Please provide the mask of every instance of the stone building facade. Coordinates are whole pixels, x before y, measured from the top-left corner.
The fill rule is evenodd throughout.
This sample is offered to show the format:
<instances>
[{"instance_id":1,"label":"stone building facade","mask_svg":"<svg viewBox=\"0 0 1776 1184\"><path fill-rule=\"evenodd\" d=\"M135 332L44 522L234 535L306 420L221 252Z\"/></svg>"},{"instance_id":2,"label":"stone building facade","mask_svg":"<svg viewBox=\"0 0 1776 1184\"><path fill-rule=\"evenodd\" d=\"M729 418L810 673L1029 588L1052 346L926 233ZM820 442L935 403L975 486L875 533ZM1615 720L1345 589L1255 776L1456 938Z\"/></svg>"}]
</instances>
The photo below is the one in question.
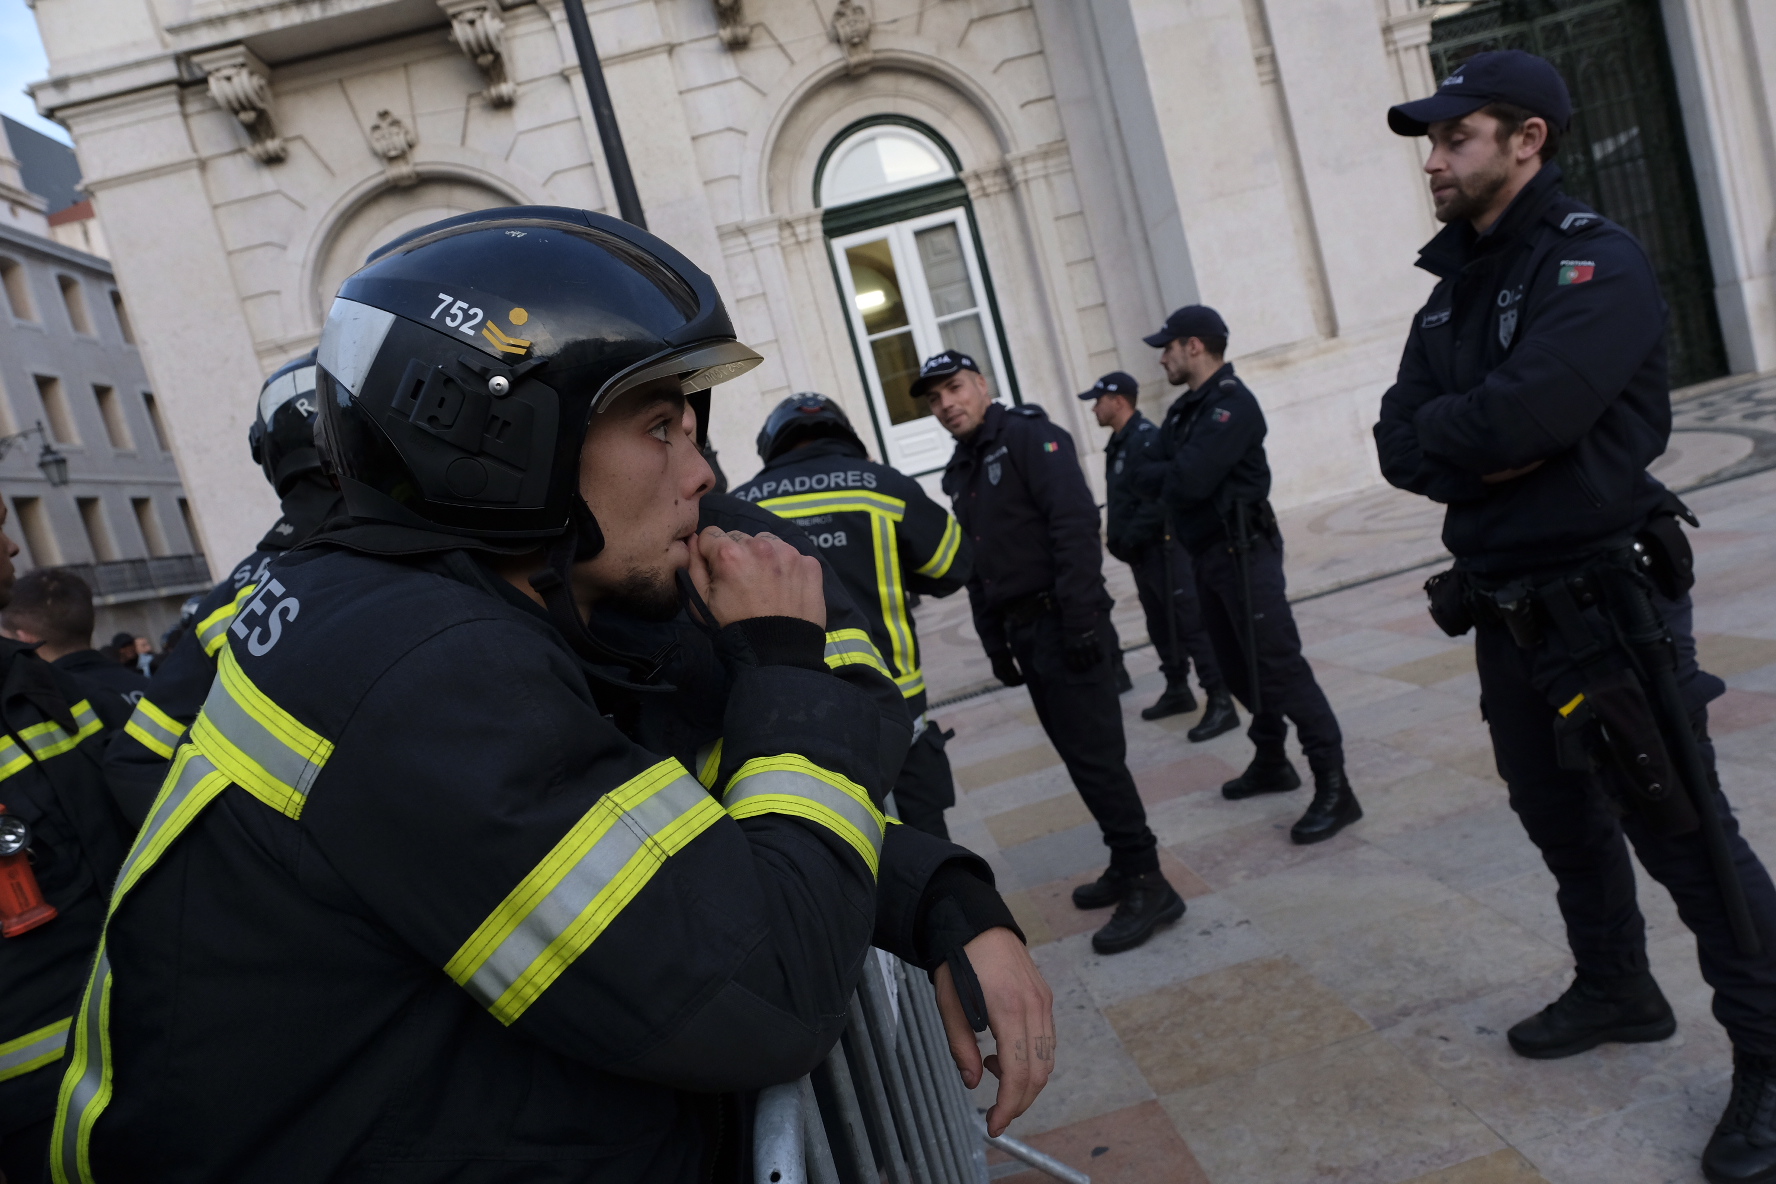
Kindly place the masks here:
<instances>
[{"instance_id":1,"label":"stone building facade","mask_svg":"<svg viewBox=\"0 0 1776 1184\"><path fill-rule=\"evenodd\" d=\"M1231 354L1267 409L1280 505L1357 490L1378 480L1367 428L1429 279L1411 265L1434 226L1414 144L1386 131L1385 107L1431 91L1434 19L1469 6L1374 0L587 0L586 7L649 225L716 277L743 336L768 362L718 394L712 435L732 476L753 471L753 436L769 405L795 390L818 389L840 398L886 458L915 473L940 466L948 445L904 398L906 359L955 343L984 354L1002 396L1042 404L1091 454L1103 435L1073 395L1110 368L1134 372L1151 415L1173 397L1141 339L1172 306L1198 300L1218 306L1232 326ZM501 203L562 204L616 212L562 0L35 0L52 75L32 90L40 110L69 127L123 288L138 316L211 553L245 552L275 511L242 443L261 376L314 343L334 287L388 237L442 216ZM1660 7L1693 158L1726 356L1734 371L1776 367L1770 226L1776 167L1768 64L1776 53L1776 10L1755 0L1583 0Z\"/></svg>"},{"instance_id":2,"label":"stone building facade","mask_svg":"<svg viewBox=\"0 0 1776 1184\"><path fill-rule=\"evenodd\" d=\"M84 233L76 196L44 181L42 156L70 155L66 147L8 120L0 137L0 337L0 437L43 431L15 441L0 459L0 490L8 509L7 533L21 546L17 567L67 566L79 573L95 590L96 640L105 645L117 631L156 639L177 620L181 601L211 584L172 448L170 431L145 366L132 317L105 259L61 242L62 234ZM66 459L67 484L53 487L37 463L46 442Z\"/></svg>"}]
</instances>

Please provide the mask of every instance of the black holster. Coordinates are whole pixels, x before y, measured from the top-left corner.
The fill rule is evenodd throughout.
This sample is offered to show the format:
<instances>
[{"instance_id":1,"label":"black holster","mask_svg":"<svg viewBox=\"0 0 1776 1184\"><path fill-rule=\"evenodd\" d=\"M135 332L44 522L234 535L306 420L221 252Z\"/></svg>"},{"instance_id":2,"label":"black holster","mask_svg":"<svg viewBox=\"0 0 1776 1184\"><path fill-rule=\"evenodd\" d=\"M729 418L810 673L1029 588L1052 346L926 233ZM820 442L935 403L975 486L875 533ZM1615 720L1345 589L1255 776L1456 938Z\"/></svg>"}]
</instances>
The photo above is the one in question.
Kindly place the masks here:
<instances>
[{"instance_id":1,"label":"black holster","mask_svg":"<svg viewBox=\"0 0 1776 1184\"><path fill-rule=\"evenodd\" d=\"M1475 622L1468 596L1467 582L1460 571L1453 569L1433 574L1423 585L1427 597L1429 616L1447 636L1458 637L1468 633L1474 626Z\"/></svg>"},{"instance_id":2,"label":"black holster","mask_svg":"<svg viewBox=\"0 0 1776 1184\"><path fill-rule=\"evenodd\" d=\"M1638 814L1657 833L1674 836L1695 832L1700 822L1663 740L1655 713L1637 675L1625 668L1590 677L1583 694L1561 708L1554 728L1561 766L1581 771L1599 767L1598 757L1616 775L1609 780L1622 790L1622 805Z\"/></svg>"}]
</instances>

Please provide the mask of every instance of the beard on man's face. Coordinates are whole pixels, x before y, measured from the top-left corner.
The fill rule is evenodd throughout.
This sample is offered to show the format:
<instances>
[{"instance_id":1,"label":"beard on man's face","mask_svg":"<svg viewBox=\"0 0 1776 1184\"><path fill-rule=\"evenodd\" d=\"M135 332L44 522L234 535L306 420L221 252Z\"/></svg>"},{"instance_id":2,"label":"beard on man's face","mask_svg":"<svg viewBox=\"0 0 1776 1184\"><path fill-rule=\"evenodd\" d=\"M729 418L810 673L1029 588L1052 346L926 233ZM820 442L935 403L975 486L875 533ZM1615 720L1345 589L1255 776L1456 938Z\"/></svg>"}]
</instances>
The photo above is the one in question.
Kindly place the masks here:
<instances>
[{"instance_id":1,"label":"beard on man's face","mask_svg":"<svg viewBox=\"0 0 1776 1184\"><path fill-rule=\"evenodd\" d=\"M680 610L679 592L673 573L631 567L603 600L604 605L634 617L651 622L666 622L674 618Z\"/></svg>"},{"instance_id":2,"label":"beard on man's face","mask_svg":"<svg viewBox=\"0 0 1776 1184\"><path fill-rule=\"evenodd\" d=\"M1456 189L1436 207L1435 216L1444 224L1470 220L1485 213L1509 179L1507 163L1502 150L1495 160L1465 178L1458 179Z\"/></svg>"}]
</instances>

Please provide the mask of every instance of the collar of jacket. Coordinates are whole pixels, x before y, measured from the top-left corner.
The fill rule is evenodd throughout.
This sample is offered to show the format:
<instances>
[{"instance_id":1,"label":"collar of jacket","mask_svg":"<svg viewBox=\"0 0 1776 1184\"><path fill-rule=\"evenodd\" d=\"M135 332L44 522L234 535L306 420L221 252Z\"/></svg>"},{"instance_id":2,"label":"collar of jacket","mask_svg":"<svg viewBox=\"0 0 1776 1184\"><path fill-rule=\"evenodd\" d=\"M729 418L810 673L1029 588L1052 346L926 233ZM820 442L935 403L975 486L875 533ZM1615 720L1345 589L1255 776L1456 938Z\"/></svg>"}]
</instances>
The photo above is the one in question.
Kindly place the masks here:
<instances>
[{"instance_id":1,"label":"collar of jacket","mask_svg":"<svg viewBox=\"0 0 1776 1184\"><path fill-rule=\"evenodd\" d=\"M1441 279L1457 273L1476 259L1504 249L1518 242L1550 202L1559 196L1562 172L1557 165L1548 162L1523 188L1497 220L1483 233L1476 233L1467 220L1449 224L1422 248L1416 265Z\"/></svg>"},{"instance_id":2,"label":"collar of jacket","mask_svg":"<svg viewBox=\"0 0 1776 1184\"><path fill-rule=\"evenodd\" d=\"M1189 389L1175 402L1174 408L1180 409L1190 407L1205 396L1210 389L1218 386L1223 379L1234 377L1234 368L1232 362L1224 362L1222 366L1214 372L1197 387Z\"/></svg>"},{"instance_id":3,"label":"collar of jacket","mask_svg":"<svg viewBox=\"0 0 1776 1184\"><path fill-rule=\"evenodd\" d=\"M848 440L827 437L781 454L765 464L761 472L831 456L845 456L868 460L867 451Z\"/></svg>"},{"instance_id":4,"label":"collar of jacket","mask_svg":"<svg viewBox=\"0 0 1776 1184\"><path fill-rule=\"evenodd\" d=\"M282 516L258 543L258 550L281 551L293 549L331 519L344 516L346 512L342 495L323 478L312 474L300 480L281 501Z\"/></svg>"},{"instance_id":5,"label":"collar of jacket","mask_svg":"<svg viewBox=\"0 0 1776 1184\"><path fill-rule=\"evenodd\" d=\"M47 718L55 722L71 735L79 731L70 706L57 685L51 666L36 653L38 643L26 643L0 638L0 712L4 712L16 699L23 699L33 704Z\"/></svg>"},{"instance_id":6,"label":"collar of jacket","mask_svg":"<svg viewBox=\"0 0 1776 1184\"><path fill-rule=\"evenodd\" d=\"M1146 420L1144 415L1137 409L1120 429L1116 430L1108 440L1106 450L1120 447Z\"/></svg>"},{"instance_id":7,"label":"collar of jacket","mask_svg":"<svg viewBox=\"0 0 1776 1184\"><path fill-rule=\"evenodd\" d=\"M974 454L978 454L996 440L1003 428L1007 412L999 402L993 401L988 406L982 424L965 442L966 448Z\"/></svg>"}]
</instances>

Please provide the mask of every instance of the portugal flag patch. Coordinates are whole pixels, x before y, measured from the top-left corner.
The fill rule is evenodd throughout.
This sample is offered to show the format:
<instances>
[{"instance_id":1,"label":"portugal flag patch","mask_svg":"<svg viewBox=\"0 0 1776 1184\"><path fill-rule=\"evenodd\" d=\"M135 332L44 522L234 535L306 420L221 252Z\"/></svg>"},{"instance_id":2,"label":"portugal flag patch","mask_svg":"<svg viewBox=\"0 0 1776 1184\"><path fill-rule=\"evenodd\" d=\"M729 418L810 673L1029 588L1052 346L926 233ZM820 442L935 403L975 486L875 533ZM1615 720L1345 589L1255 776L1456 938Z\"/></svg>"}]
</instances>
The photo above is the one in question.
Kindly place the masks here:
<instances>
[{"instance_id":1,"label":"portugal flag patch","mask_svg":"<svg viewBox=\"0 0 1776 1184\"><path fill-rule=\"evenodd\" d=\"M1050 441L1043 443L1043 452L1054 453L1058 451L1058 442Z\"/></svg>"},{"instance_id":2,"label":"portugal flag patch","mask_svg":"<svg viewBox=\"0 0 1776 1184\"><path fill-rule=\"evenodd\" d=\"M1595 266L1593 261L1561 261L1557 279L1557 285L1570 285L1588 282L1593 278Z\"/></svg>"}]
</instances>

